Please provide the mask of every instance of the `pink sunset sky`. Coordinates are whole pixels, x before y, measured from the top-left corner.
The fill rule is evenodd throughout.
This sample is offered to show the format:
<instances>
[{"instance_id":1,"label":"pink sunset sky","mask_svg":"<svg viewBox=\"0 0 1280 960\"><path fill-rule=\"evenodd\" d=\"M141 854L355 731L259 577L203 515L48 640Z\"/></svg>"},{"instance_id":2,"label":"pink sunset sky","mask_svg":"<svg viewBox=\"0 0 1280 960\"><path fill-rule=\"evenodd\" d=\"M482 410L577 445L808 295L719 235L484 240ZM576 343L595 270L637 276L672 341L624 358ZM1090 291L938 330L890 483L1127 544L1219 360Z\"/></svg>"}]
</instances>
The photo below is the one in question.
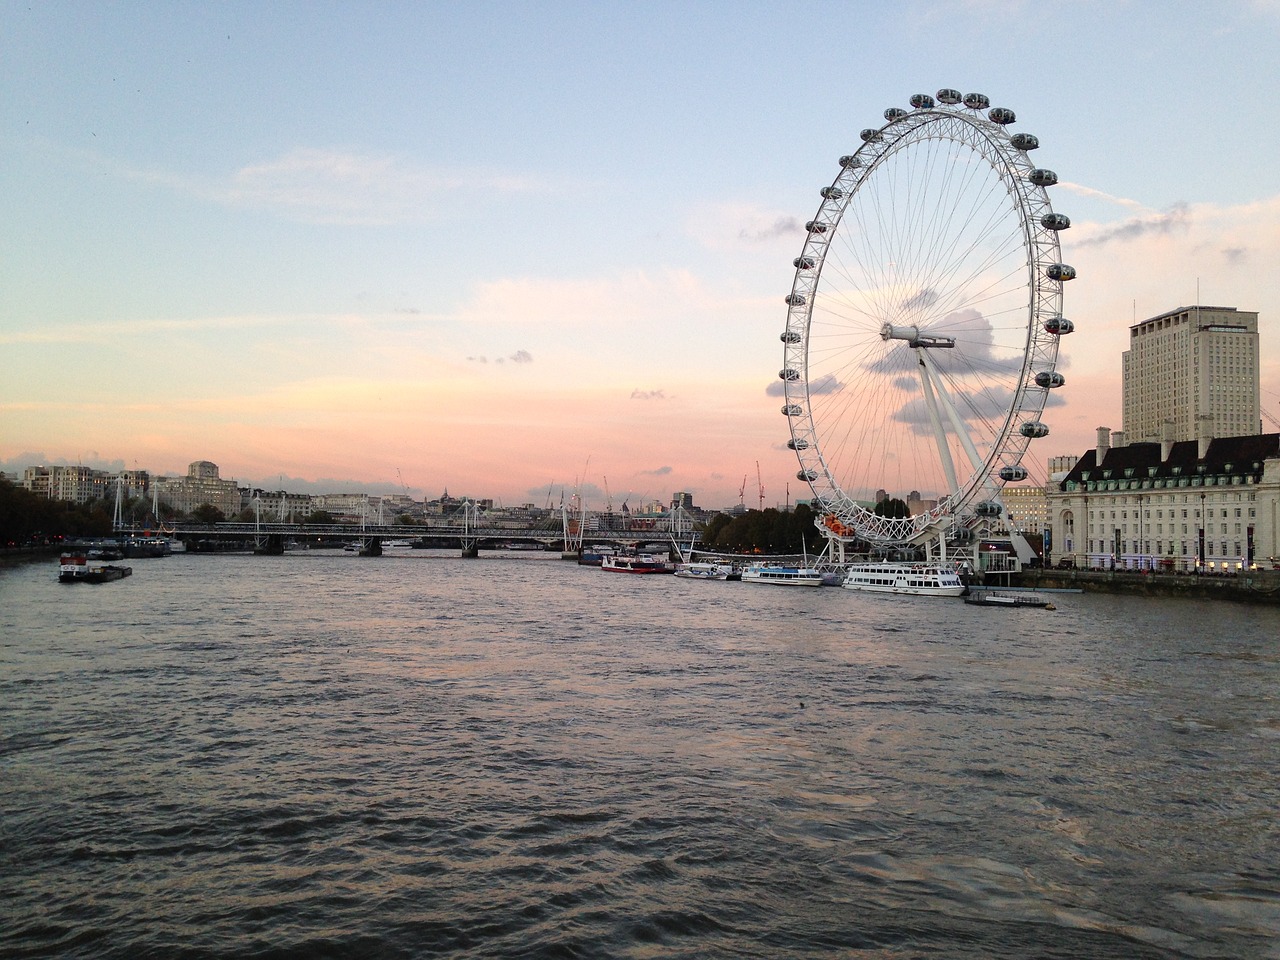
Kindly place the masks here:
<instances>
[{"instance_id":1,"label":"pink sunset sky","mask_svg":"<svg viewBox=\"0 0 1280 960\"><path fill-rule=\"evenodd\" d=\"M1053 207L1072 216L1062 249L1080 277L1067 286L1065 312L1077 329L1062 345L1063 403L1045 411L1052 435L1031 445L1036 463L1091 447L1097 426L1121 427L1120 363L1131 323L1196 301L1260 312L1263 408L1280 418L1279 192L1273 173L1279 127L1274 57L1280 13L1270 4L1184 9L1135 3L1049 23L1033 4L906 3L908 9L704 4L604 10L592 19L556 3L481 23L462 7L333 7L308 13L256 5L96 7L55 6L5 5L3 127L7 199L0 280L0 469L64 462L182 474L191 460L214 460L225 477L278 488L465 494L520 504L566 490L639 502L690 490L700 506L757 505L757 464L767 506L807 497L775 396L787 291L819 190L885 108L944 85L985 92L1042 141L1036 162L1059 172ZM816 73L782 50L811 50L816 23L861 11L859 47ZM1017 51L1053 49L1032 71ZM1195 45L1195 59L1163 55ZM999 39L978 20L1004 23ZM911 13L910 43L898 28Z\"/></svg>"}]
</instances>

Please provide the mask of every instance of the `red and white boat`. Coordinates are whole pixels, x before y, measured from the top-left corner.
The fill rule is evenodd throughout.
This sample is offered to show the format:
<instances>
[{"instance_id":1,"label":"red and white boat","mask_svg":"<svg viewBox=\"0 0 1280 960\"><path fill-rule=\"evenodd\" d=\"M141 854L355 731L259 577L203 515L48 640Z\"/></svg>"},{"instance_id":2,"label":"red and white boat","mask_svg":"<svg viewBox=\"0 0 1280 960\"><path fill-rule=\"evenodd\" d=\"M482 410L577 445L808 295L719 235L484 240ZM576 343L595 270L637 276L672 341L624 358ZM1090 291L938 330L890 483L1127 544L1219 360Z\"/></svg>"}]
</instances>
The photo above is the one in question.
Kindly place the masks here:
<instances>
[{"instance_id":1,"label":"red and white boat","mask_svg":"<svg viewBox=\"0 0 1280 960\"><path fill-rule=\"evenodd\" d=\"M606 557L602 560L601 569L605 571L638 574L668 574L673 573L675 568L674 564L657 556L648 554L637 554L633 555L621 554Z\"/></svg>"}]
</instances>

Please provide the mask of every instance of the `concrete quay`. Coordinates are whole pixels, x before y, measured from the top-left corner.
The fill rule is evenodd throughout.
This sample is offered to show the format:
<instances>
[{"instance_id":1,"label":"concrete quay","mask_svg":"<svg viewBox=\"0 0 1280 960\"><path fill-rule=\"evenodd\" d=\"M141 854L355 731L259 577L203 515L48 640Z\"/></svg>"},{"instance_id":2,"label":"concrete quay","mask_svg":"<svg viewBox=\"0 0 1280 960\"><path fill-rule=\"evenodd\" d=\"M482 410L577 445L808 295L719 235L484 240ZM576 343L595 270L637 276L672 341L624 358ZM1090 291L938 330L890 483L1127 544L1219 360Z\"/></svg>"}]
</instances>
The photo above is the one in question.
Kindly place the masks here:
<instances>
[{"instance_id":1,"label":"concrete quay","mask_svg":"<svg viewBox=\"0 0 1280 960\"><path fill-rule=\"evenodd\" d=\"M1038 570L1031 569L1012 576L1009 585L1043 589L1081 589L1087 592L1135 595L1153 597L1176 597L1205 600L1222 600L1266 604L1280 604L1280 570L1242 571L1235 574L1205 574L1165 573L1148 571Z\"/></svg>"}]
</instances>

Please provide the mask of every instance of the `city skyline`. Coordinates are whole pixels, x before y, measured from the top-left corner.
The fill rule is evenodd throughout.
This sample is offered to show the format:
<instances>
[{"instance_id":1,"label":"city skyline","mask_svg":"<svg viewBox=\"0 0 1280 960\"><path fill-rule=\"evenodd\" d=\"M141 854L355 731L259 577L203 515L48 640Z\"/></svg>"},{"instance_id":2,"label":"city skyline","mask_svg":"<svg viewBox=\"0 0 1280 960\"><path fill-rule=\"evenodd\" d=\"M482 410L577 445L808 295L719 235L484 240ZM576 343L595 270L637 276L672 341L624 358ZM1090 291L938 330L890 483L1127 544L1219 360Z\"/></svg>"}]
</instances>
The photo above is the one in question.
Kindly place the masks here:
<instances>
[{"instance_id":1,"label":"city skyline","mask_svg":"<svg viewBox=\"0 0 1280 960\"><path fill-rule=\"evenodd\" d=\"M324 11L230 3L213 9L3 4L6 101L0 107L8 196L0 261L0 470L60 462L181 474L189 461L206 457L242 483L307 492L343 485L436 496L446 488L513 502L539 501L549 486L655 500L686 489L704 506L756 503L757 461L768 505L807 498L774 396L792 259L839 157L891 106L946 85L985 93L1041 139L1036 161L1059 172L1053 206L1073 219L1062 249L1079 274L1064 295L1077 332L1063 342L1061 405L1045 412L1052 434L1031 444L1028 467L1090 448L1096 427L1121 422L1121 360L1131 324L1195 302L1259 312L1262 408L1277 412L1277 293L1267 271L1280 257L1280 194L1270 178L1280 111L1270 92L1280 8L1275 2L1187 8L1140 3L1051 18L1024 2L878 5L657 5L634 11L559 4L536 10L348 6ZM856 17L859 36L845 54L820 54L814 40Z\"/></svg>"}]
</instances>

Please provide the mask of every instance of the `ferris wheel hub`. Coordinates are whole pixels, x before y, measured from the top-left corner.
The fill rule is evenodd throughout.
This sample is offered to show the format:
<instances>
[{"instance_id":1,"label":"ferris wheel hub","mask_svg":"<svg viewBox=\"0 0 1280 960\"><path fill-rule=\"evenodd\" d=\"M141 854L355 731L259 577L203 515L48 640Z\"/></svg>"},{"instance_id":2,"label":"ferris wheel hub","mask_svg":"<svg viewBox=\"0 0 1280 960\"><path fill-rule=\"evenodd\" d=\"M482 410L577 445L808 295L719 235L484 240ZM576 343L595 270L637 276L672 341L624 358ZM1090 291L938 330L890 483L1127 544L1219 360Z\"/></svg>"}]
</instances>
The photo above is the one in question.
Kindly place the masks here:
<instances>
[{"instance_id":1,"label":"ferris wheel hub","mask_svg":"<svg viewBox=\"0 0 1280 960\"><path fill-rule=\"evenodd\" d=\"M916 325L904 326L895 325L886 322L881 326L880 333L881 340L887 341L896 339L906 341L910 347L940 348L954 348L956 343L955 338L947 337L922 336Z\"/></svg>"}]
</instances>

